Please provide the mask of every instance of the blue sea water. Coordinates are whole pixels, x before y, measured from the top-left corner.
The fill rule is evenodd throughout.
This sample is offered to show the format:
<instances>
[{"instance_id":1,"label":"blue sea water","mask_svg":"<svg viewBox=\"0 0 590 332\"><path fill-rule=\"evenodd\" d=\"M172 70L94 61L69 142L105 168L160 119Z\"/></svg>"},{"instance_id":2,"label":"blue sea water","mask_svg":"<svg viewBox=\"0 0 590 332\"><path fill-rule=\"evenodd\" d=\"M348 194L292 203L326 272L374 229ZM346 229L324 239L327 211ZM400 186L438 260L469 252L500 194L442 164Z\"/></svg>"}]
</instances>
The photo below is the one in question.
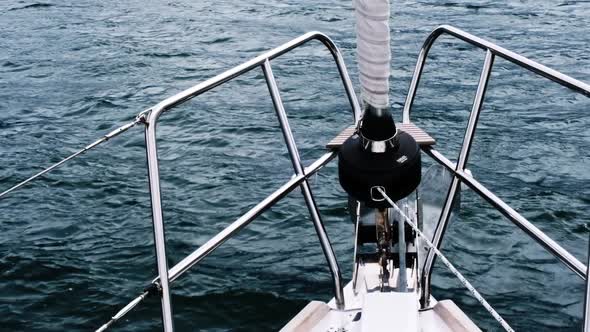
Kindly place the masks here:
<instances>
[{"instance_id":1,"label":"blue sea water","mask_svg":"<svg viewBox=\"0 0 590 332\"><path fill-rule=\"evenodd\" d=\"M354 21L351 1L187 1L3 0L0 7L0 191L100 137L161 100L308 31L324 31L338 44L357 87ZM139 126L0 201L0 331L86 331L95 329L143 289L156 274L143 132ZM158 127L164 213L170 265L179 261L291 177L290 164L261 72L254 71L164 114ZM469 164L474 176L581 260L586 262L590 219L590 101L507 62L497 60ZM331 299L330 275L300 193L295 191L173 284L175 321L178 330L235 331L277 330L311 299ZM584 282L473 193L463 190L461 210L446 234L444 252L517 331L578 331L581 327ZM449 23L581 80L590 82L590 2L557 0L515 1L392 1L392 104L398 120L421 43L438 24ZM330 57L317 43L272 62L303 160L308 164L324 152L324 144L351 121L351 113ZM483 61L483 53L447 39L440 40L431 54L411 117L437 139L437 148L453 159L457 155ZM348 220L344 195L331 163L311 183L346 280L352 271L352 227ZM483 330L496 331L500 328L442 265L436 265L433 293L438 299L452 298ZM118 323L114 331L161 330L160 304L152 297Z\"/></svg>"}]
</instances>

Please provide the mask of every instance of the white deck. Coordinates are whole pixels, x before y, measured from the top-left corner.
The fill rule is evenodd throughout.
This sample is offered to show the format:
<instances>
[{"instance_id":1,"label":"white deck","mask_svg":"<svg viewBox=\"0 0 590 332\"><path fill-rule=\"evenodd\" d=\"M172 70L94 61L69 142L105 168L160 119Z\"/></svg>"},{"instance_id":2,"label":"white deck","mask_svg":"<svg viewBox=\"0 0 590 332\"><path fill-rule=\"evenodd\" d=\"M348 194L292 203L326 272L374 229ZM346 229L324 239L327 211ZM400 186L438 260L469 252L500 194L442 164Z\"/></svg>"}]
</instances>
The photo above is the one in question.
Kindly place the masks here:
<instances>
[{"instance_id":1,"label":"white deck","mask_svg":"<svg viewBox=\"0 0 590 332\"><path fill-rule=\"evenodd\" d=\"M408 332L482 332L452 301L448 300L438 302L433 299L434 305L430 310L419 311L419 296L416 290L416 278L408 268L408 287L415 291L405 292L379 292L377 286L379 281L374 277L378 275L378 266L374 264L368 264L359 269L359 275L356 293L354 293L351 281L344 289L344 294L346 305L345 310L337 310L333 299L328 304L317 301L311 302L280 331L283 332L302 332L307 331L320 332L379 332L383 331ZM397 278L397 273L393 273L390 280L393 287Z\"/></svg>"}]
</instances>

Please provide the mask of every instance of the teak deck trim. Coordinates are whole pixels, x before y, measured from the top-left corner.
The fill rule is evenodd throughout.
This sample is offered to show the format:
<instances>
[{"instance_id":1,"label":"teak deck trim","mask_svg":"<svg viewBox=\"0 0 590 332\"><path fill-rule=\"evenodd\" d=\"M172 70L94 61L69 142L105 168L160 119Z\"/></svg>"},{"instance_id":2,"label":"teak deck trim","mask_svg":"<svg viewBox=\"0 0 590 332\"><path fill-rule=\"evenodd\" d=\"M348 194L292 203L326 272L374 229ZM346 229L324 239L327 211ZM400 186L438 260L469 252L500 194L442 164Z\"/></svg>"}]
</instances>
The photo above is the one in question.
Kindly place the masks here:
<instances>
[{"instance_id":1,"label":"teak deck trim","mask_svg":"<svg viewBox=\"0 0 590 332\"><path fill-rule=\"evenodd\" d=\"M419 146L429 146L435 144L435 139L433 138L423 130L412 123L400 123L396 125L397 129L405 132L411 135L415 139ZM330 141L326 146L328 149L337 150L344 142L347 139L354 134L356 127L353 125L346 128Z\"/></svg>"}]
</instances>

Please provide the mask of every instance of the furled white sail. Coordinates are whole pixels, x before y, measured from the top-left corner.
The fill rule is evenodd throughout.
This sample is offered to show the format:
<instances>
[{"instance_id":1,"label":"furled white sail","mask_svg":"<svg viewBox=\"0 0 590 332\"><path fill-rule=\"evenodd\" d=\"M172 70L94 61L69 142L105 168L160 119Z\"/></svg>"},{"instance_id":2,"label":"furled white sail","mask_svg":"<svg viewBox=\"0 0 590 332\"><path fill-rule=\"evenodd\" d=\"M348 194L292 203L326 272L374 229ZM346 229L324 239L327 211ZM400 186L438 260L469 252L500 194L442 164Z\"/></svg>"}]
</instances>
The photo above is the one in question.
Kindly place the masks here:
<instances>
[{"instance_id":1,"label":"furled white sail","mask_svg":"<svg viewBox=\"0 0 590 332\"><path fill-rule=\"evenodd\" d=\"M361 96L364 102L376 108L385 108L389 106L389 87L390 65L391 56L390 51L390 36L389 23L390 9L389 0L353 0L356 18L357 46L357 55L361 88Z\"/></svg>"}]
</instances>

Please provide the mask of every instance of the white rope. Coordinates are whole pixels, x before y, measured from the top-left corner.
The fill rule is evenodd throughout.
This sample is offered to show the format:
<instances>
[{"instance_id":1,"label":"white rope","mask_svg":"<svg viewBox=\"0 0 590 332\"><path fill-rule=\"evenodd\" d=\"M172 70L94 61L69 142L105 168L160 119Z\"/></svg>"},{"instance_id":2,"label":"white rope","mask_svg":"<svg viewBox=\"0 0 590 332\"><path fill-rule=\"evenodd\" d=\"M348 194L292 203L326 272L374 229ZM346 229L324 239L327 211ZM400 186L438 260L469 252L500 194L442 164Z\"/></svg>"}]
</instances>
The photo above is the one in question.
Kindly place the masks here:
<instances>
[{"instance_id":1,"label":"white rope","mask_svg":"<svg viewBox=\"0 0 590 332\"><path fill-rule=\"evenodd\" d=\"M383 189L377 188L386 200L391 204L395 211L401 215L405 220L416 232L436 254L447 267L483 306L498 322L507 332L515 332L510 326L500 315L466 279L434 245L419 229L415 223L388 197Z\"/></svg>"}]
</instances>

